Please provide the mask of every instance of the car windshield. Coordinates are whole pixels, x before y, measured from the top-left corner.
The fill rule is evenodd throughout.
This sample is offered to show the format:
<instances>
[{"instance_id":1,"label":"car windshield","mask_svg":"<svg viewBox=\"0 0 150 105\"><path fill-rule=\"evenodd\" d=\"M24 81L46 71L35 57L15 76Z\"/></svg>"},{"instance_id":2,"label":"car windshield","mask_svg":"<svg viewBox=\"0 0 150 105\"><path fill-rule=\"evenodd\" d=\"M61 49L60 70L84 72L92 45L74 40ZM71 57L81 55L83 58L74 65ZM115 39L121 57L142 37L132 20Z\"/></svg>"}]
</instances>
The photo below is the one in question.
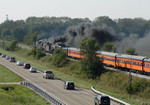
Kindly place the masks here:
<instances>
[{"instance_id":1,"label":"car windshield","mask_svg":"<svg viewBox=\"0 0 150 105\"><path fill-rule=\"evenodd\" d=\"M46 73L51 74L52 74L52 71L46 71Z\"/></svg>"}]
</instances>

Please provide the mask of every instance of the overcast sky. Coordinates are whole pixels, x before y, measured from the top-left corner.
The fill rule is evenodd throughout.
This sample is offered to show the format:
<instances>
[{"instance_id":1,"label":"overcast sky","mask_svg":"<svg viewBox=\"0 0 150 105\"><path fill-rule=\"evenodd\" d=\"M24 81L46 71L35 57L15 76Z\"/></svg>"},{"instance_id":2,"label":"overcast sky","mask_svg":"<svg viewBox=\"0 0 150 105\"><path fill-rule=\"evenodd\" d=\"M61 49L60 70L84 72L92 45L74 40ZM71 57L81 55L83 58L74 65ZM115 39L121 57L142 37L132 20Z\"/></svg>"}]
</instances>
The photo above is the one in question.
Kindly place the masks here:
<instances>
[{"instance_id":1,"label":"overcast sky","mask_svg":"<svg viewBox=\"0 0 150 105\"><path fill-rule=\"evenodd\" d=\"M49 17L54 16L58 17L63 16L67 16L73 18L86 18L86 17L92 20L99 16L108 16L113 19L124 18L132 18L141 17L145 19L150 19L150 0L0 0L0 23L5 21L6 17L6 14L8 14L8 18L11 20L19 20L23 19L24 20L29 17L34 16L38 17L49 16Z\"/></svg>"}]
</instances>

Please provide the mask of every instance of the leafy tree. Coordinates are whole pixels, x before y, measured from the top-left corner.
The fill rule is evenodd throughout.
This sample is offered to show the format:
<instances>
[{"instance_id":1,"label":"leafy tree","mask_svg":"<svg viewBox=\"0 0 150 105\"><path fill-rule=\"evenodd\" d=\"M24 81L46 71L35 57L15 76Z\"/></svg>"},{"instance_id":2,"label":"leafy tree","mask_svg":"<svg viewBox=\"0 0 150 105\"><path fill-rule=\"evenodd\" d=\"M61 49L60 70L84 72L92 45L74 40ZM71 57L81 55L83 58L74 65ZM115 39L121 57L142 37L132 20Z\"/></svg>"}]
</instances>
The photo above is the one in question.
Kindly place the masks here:
<instances>
[{"instance_id":1,"label":"leafy tree","mask_svg":"<svg viewBox=\"0 0 150 105\"><path fill-rule=\"evenodd\" d=\"M15 28L13 31L13 36L18 42L22 42L24 38L24 37L26 34L25 30L21 28Z\"/></svg>"},{"instance_id":2,"label":"leafy tree","mask_svg":"<svg viewBox=\"0 0 150 105\"><path fill-rule=\"evenodd\" d=\"M33 41L34 43L37 39L38 32L33 32L35 33L29 33L29 34L25 36L24 41L24 43L29 45L33 44Z\"/></svg>"},{"instance_id":3,"label":"leafy tree","mask_svg":"<svg viewBox=\"0 0 150 105\"><path fill-rule=\"evenodd\" d=\"M96 51L98 51L99 47L100 46L96 43L96 39L92 38L86 38L82 39L82 40L80 44L80 49L82 53L84 56L83 60L82 58L81 61L81 72L86 75L89 77L87 78L91 78L94 79L101 74L104 69L103 70L103 66L102 63L96 55Z\"/></svg>"},{"instance_id":4,"label":"leafy tree","mask_svg":"<svg viewBox=\"0 0 150 105\"><path fill-rule=\"evenodd\" d=\"M114 21L110 18L107 16L99 16L101 17L97 17L94 21L94 23L98 24L99 25L104 25L104 24L108 26L113 28L114 30L119 31L118 28L118 27L115 21Z\"/></svg>"},{"instance_id":5,"label":"leafy tree","mask_svg":"<svg viewBox=\"0 0 150 105\"><path fill-rule=\"evenodd\" d=\"M144 35L143 33L145 33L149 28L146 20L145 20L141 18L137 18L133 19L129 18L125 18L123 19L118 19L118 20L117 24L119 29L120 29L120 32L123 32L127 34L125 35L130 35L132 33L137 34L141 37L145 36Z\"/></svg>"},{"instance_id":6,"label":"leafy tree","mask_svg":"<svg viewBox=\"0 0 150 105\"><path fill-rule=\"evenodd\" d=\"M15 50L18 46L18 41L16 40L12 40L9 46L10 51L15 51Z\"/></svg>"},{"instance_id":7,"label":"leafy tree","mask_svg":"<svg viewBox=\"0 0 150 105\"><path fill-rule=\"evenodd\" d=\"M58 50L55 50L52 61L55 66L60 67L65 66L63 65L67 64L68 60L67 58L67 54L66 51L65 51L61 49L56 49Z\"/></svg>"},{"instance_id":8,"label":"leafy tree","mask_svg":"<svg viewBox=\"0 0 150 105\"><path fill-rule=\"evenodd\" d=\"M8 39L11 34L10 30L6 28L2 30L1 37L3 40L8 40Z\"/></svg>"},{"instance_id":9,"label":"leafy tree","mask_svg":"<svg viewBox=\"0 0 150 105\"><path fill-rule=\"evenodd\" d=\"M32 55L34 58L36 55L36 48L32 48L32 49L28 54L28 55Z\"/></svg>"},{"instance_id":10,"label":"leafy tree","mask_svg":"<svg viewBox=\"0 0 150 105\"><path fill-rule=\"evenodd\" d=\"M36 59L40 59L42 57L46 56L45 52L40 49L37 49L36 55Z\"/></svg>"},{"instance_id":11,"label":"leafy tree","mask_svg":"<svg viewBox=\"0 0 150 105\"><path fill-rule=\"evenodd\" d=\"M115 45L111 42L108 42L104 43L104 44L102 48L104 51L112 52L116 52L117 50Z\"/></svg>"},{"instance_id":12,"label":"leafy tree","mask_svg":"<svg viewBox=\"0 0 150 105\"><path fill-rule=\"evenodd\" d=\"M126 53L130 55L134 55L135 53L135 48L127 48L129 49L125 50Z\"/></svg>"}]
</instances>

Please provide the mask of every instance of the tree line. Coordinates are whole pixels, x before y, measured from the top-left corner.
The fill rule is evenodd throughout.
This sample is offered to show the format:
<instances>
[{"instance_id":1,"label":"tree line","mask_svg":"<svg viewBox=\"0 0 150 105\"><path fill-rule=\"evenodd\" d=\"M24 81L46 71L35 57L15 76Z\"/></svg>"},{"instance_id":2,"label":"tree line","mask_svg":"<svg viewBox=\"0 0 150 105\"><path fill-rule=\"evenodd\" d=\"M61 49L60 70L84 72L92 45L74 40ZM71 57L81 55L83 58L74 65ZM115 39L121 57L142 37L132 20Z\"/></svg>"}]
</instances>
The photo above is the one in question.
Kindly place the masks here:
<instances>
[{"instance_id":1,"label":"tree line","mask_svg":"<svg viewBox=\"0 0 150 105\"><path fill-rule=\"evenodd\" d=\"M8 20L0 24L0 38L6 40L10 40L8 41L15 39L19 42L30 44L36 40L42 39L44 38L48 38L52 36L54 37L58 36L63 35L65 34L68 27L72 26L76 26L82 23L89 22L93 22L94 24L101 25L106 25L113 28L113 29L116 33L120 33L122 32L127 36L129 36L132 32L133 34L137 34L141 37L143 37L146 32L149 31L150 27L150 20L146 20L141 18L133 18L135 19L127 18L113 20L110 18L106 16L101 16L96 18L92 21L90 19L86 18L82 19L83 18L72 18L74 19L67 17L30 17L25 20L18 20L14 21L12 20Z\"/></svg>"}]
</instances>

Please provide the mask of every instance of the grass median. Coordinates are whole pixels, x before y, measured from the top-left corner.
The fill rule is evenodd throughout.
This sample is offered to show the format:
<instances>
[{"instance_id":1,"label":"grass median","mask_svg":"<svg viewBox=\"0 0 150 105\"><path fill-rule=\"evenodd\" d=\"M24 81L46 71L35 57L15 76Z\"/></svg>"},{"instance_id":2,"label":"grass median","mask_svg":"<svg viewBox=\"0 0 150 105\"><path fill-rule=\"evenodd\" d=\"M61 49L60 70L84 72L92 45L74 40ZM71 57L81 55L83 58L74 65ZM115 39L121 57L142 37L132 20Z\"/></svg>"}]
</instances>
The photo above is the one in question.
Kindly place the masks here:
<instances>
[{"instance_id":1,"label":"grass median","mask_svg":"<svg viewBox=\"0 0 150 105\"><path fill-rule=\"evenodd\" d=\"M49 105L49 104L45 99L40 97L39 95L35 93L31 90L23 86L17 85L0 85L0 105Z\"/></svg>"},{"instance_id":2,"label":"grass median","mask_svg":"<svg viewBox=\"0 0 150 105\"><path fill-rule=\"evenodd\" d=\"M0 66L0 82L18 82L23 80L24 79L14 73L10 71L10 70L5 67L1 65Z\"/></svg>"}]
</instances>

